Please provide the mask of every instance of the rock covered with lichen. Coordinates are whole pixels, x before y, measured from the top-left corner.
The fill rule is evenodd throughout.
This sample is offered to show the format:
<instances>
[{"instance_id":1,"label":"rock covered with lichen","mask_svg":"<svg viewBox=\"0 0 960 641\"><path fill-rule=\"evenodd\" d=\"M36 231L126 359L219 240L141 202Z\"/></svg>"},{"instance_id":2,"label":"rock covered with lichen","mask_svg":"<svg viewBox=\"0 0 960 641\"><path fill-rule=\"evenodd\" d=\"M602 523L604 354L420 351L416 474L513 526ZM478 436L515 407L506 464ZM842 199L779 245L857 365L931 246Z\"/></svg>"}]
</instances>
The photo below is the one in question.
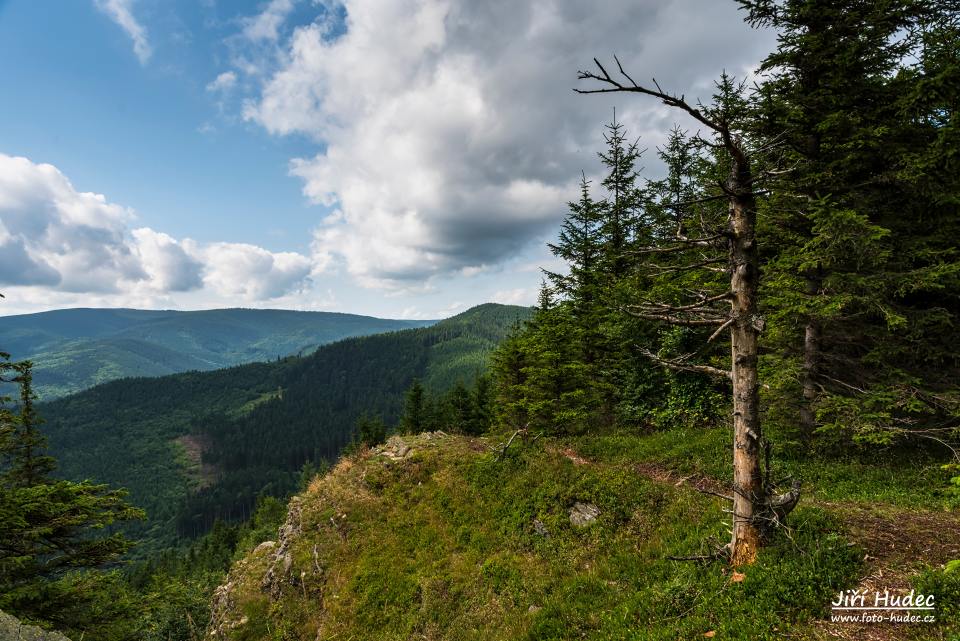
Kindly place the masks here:
<instances>
[{"instance_id":1,"label":"rock covered with lichen","mask_svg":"<svg viewBox=\"0 0 960 641\"><path fill-rule=\"evenodd\" d=\"M45 630L35 626L25 624L15 617L0 611L0 641L71 641L67 637L57 632Z\"/></svg>"}]
</instances>

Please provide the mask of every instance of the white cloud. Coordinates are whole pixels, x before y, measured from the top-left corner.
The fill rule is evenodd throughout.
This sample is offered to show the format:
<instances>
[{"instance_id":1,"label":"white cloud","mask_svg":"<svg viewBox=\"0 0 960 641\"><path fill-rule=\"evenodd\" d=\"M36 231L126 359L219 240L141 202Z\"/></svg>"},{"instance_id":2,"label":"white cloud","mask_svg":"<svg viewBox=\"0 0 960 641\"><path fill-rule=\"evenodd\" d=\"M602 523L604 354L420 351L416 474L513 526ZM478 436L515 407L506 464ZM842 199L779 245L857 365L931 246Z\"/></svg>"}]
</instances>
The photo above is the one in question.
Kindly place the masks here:
<instances>
[{"instance_id":1,"label":"white cloud","mask_svg":"<svg viewBox=\"0 0 960 641\"><path fill-rule=\"evenodd\" d=\"M130 228L135 219L133 211L108 201L104 195L77 191L67 178L53 165L35 163L26 158L0 154L0 286L94 296L101 300L133 300L146 305L178 292L203 291L233 300L256 302L278 298L304 289L314 265L308 257L290 252L272 252L254 245L223 242L204 244L187 239L180 241L164 233L146 227ZM18 298L31 299L29 292L18 291Z\"/></svg>"},{"instance_id":2,"label":"white cloud","mask_svg":"<svg viewBox=\"0 0 960 641\"><path fill-rule=\"evenodd\" d=\"M311 201L340 208L339 218L318 226L314 239L314 257L332 264L341 264L363 285L404 289L435 276L460 273L501 263L561 220L581 168L593 171L602 126L616 104L618 117L651 148L676 117L663 106L636 96L575 96L576 71L596 57L619 56L639 79L655 76L669 89L709 96L712 81L724 69L740 73L760 60L769 43L743 25L733 4L705 0L580 2L576 0L489 0L344 0L345 32L329 21L329 7L318 10L319 17L281 40L281 63L267 76L256 99L247 102L243 116L277 135L306 134L324 149L314 157L293 159L291 169Z\"/></svg>"},{"instance_id":3,"label":"white cloud","mask_svg":"<svg viewBox=\"0 0 960 641\"><path fill-rule=\"evenodd\" d=\"M203 263L186 251L184 246L175 239L164 233L155 231L149 228L133 229L132 234L137 252L141 259L146 272L156 289L166 292L190 291L202 286Z\"/></svg>"},{"instance_id":4,"label":"white cloud","mask_svg":"<svg viewBox=\"0 0 960 641\"><path fill-rule=\"evenodd\" d=\"M237 79L236 73L232 71L227 71L218 75L214 80L207 84L206 89L209 92L226 92L231 90L236 85Z\"/></svg>"},{"instance_id":5,"label":"white cloud","mask_svg":"<svg viewBox=\"0 0 960 641\"><path fill-rule=\"evenodd\" d=\"M92 193L77 192L64 175L51 165L33 163L27 159L0 154L0 216L5 232L4 249L18 253L22 259L29 261L25 269L18 271L15 264L0 272L0 279L5 285L37 284L54 285L60 290L102 292L119 291L121 281L138 280L147 277L124 235L133 213L118 205L107 202L104 196Z\"/></svg>"},{"instance_id":6,"label":"white cloud","mask_svg":"<svg viewBox=\"0 0 960 641\"><path fill-rule=\"evenodd\" d=\"M492 302L510 305L532 306L535 302L537 297L538 290L531 288L515 288L513 289L496 291L492 297Z\"/></svg>"},{"instance_id":7,"label":"white cloud","mask_svg":"<svg viewBox=\"0 0 960 641\"><path fill-rule=\"evenodd\" d=\"M307 257L291 252L274 253L253 245L236 243L214 243L201 248L193 243L186 243L192 255L201 257L206 267L203 282L221 295L242 297L247 300L259 300L276 298L302 287L311 272L312 264Z\"/></svg>"},{"instance_id":8,"label":"white cloud","mask_svg":"<svg viewBox=\"0 0 960 641\"><path fill-rule=\"evenodd\" d=\"M95 6L123 29L132 40L134 48L134 52L141 64L146 64L152 54L152 49L149 43L146 29L135 18L132 11L133 0L95 0Z\"/></svg>"}]
</instances>

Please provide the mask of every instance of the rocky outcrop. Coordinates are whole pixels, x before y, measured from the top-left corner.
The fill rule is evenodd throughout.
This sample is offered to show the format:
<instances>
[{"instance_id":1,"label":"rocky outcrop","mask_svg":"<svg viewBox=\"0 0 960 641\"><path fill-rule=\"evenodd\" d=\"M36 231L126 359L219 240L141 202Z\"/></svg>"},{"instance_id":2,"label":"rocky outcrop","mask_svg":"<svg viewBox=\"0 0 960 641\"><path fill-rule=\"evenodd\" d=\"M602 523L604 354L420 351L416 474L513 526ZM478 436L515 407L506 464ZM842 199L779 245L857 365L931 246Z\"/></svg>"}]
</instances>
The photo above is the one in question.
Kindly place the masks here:
<instances>
[{"instance_id":1,"label":"rocky outcrop","mask_svg":"<svg viewBox=\"0 0 960 641\"><path fill-rule=\"evenodd\" d=\"M374 454L382 455L392 460L401 460L409 456L413 452L411 447L402 437L394 435L384 445L379 447L374 450Z\"/></svg>"},{"instance_id":2,"label":"rocky outcrop","mask_svg":"<svg viewBox=\"0 0 960 641\"><path fill-rule=\"evenodd\" d=\"M35 626L23 624L17 618L0 611L0 641L71 641L67 637L57 632L47 631Z\"/></svg>"},{"instance_id":3,"label":"rocky outcrop","mask_svg":"<svg viewBox=\"0 0 960 641\"><path fill-rule=\"evenodd\" d=\"M592 503L576 502L569 510L570 524L576 528L582 528L587 526L594 522L600 514L599 508Z\"/></svg>"},{"instance_id":4,"label":"rocky outcrop","mask_svg":"<svg viewBox=\"0 0 960 641\"><path fill-rule=\"evenodd\" d=\"M211 605L211 619L204 638L208 641L223 641L239 638L248 638L276 604L297 599L309 604L309 610L318 615L324 608L323 584L327 579L329 558L325 558L324 546L335 546L349 541L353 526L349 519L351 508L375 499L369 475L390 470L398 471L416 465L424 451L438 448L451 438L442 431L407 436L392 436L386 443L343 459L323 479L316 479L304 493L291 499L286 520L278 531L276 540L262 542L244 558L235 563L224 583L215 590Z\"/></svg>"},{"instance_id":5,"label":"rocky outcrop","mask_svg":"<svg viewBox=\"0 0 960 641\"><path fill-rule=\"evenodd\" d=\"M275 548L270 566L261 584L262 589L276 599L279 595L284 584L292 583L291 571L293 563L291 544L294 538L302 532L302 497L296 496L289 503L287 519L278 531L278 540L276 546L265 548L266 552Z\"/></svg>"}]
</instances>

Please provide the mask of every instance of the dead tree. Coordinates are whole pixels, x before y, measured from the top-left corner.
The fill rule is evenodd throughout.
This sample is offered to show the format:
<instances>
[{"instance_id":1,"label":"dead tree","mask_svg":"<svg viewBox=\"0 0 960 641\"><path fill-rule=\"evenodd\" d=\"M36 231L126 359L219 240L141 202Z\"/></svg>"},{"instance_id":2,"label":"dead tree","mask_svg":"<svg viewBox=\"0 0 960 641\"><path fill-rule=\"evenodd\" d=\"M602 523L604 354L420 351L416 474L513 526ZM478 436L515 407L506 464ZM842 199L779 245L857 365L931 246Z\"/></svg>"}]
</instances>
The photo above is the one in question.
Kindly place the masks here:
<instances>
[{"instance_id":1,"label":"dead tree","mask_svg":"<svg viewBox=\"0 0 960 641\"><path fill-rule=\"evenodd\" d=\"M683 96L669 95L653 80L655 89L639 85L626 73L617 59L619 75L615 78L594 58L597 71L580 71L579 79L599 82L602 87L574 90L580 93L635 93L651 96L687 114L708 130L713 140L702 142L724 152L731 168L717 195L708 200L725 200L727 204L726 226L711 230L704 225L693 235L680 224L672 235L653 246L638 249L637 253L652 257L698 252L698 257L685 266L665 268L671 270L697 268L716 263L718 259L702 256L711 250L725 253L726 272L730 275L727 291L690 293L690 303L644 301L625 310L640 318L688 327L715 328L708 343L728 330L731 344L731 365L729 370L690 362L692 355L670 360L646 350L646 356L663 367L720 376L731 381L734 442L733 515L732 539L725 551L734 566L752 563L772 527L780 524L799 499L799 484L785 494L775 495L768 473L763 475L764 442L759 414L758 341L765 322L758 312L759 260L756 233L756 178L747 146L735 132L726 115L688 104Z\"/></svg>"}]
</instances>

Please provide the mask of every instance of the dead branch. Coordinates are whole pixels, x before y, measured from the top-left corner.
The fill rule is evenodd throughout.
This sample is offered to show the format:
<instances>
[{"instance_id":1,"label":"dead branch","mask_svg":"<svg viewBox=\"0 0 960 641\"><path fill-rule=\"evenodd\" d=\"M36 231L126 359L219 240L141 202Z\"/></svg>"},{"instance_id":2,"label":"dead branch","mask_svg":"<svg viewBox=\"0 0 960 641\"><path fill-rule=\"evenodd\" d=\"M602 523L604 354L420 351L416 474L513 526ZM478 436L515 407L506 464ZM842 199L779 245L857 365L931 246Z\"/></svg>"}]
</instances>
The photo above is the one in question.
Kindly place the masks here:
<instances>
[{"instance_id":1,"label":"dead branch","mask_svg":"<svg viewBox=\"0 0 960 641\"><path fill-rule=\"evenodd\" d=\"M628 85L613 78L595 57L594 61L600 73L582 71L578 71L578 79L585 80L596 80L608 86L606 88L598 89L574 89L576 93L585 94L623 92L629 92L645 94L656 98L668 106L678 108L687 113L699 122L717 133L729 135L728 128L722 123L715 121L708 117L700 110L687 103L682 95L678 96L665 93L654 78L653 80L656 90L639 85L625 72L618 58L614 56L621 75L627 80Z\"/></svg>"},{"instance_id":2,"label":"dead branch","mask_svg":"<svg viewBox=\"0 0 960 641\"><path fill-rule=\"evenodd\" d=\"M657 254L674 253L688 251L691 246L716 247L714 243L727 237L727 233L721 233L710 236L697 238L690 238L675 235L670 241L682 244L678 246L668 247L644 247L624 252L628 254Z\"/></svg>"},{"instance_id":3,"label":"dead branch","mask_svg":"<svg viewBox=\"0 0 960 641\"><path fill-rule=\"evenodd\" d=\"M722 332L735 322L735 318L730 318L719 327L717 329L707 340L706 342L709 343L719 336Z\"/></svg>"},{"instance_id":4,"label":"dead branch","mask_svg":"<svg viewBox=\"0 0 960 641\"><path fill-rule=\"evenodd\" d=\"M733 496L728 495L717 492L704 488L694 487L694 489L701 493L718 497L724 499L728 501L733 502L734 498Z\"/></svg>"},{"instance_id":5,"label":"dead branch","mask_svg":"<svg viewBox=\"0 0 960 641\"><path fill-rule=\"evenodd\" d=\"M706 260L696 263L681 266L667 267L650 263L643 263L639 266L649 269L656 270L658 274L664 274L674 272L678 272L691 270L715 264L725 263L729 260L726 258L715 258Z\"/></svg>"},{"instance_id":6,"label":"dead branch","mask_svg":"<svg viewBox=\"0 0 960 641\"><path fill-rule=\"evenodd\" d=\"M707 365L696 365L688 364L672 360L662 359L648 350L641 348L640 351L646 357L663 366L676 371L689 372L707 374L713 376L721 377L728 380L732 378L731 372Z\"/></svg>"},{"instance_id":7,"label":"dead branch","mask_svg":"<svg viewBox=\"0 0 960 641\"><path fill-rule=\"evenodd\" d=\"M716 311L709 308L701 307L704 305L725 300L729 300L734 297L733 291L727 291L721 294L710 296L706 296L699 292L688 292L686 293L694 293L700 298L696 302L689 305L676 306L648 301L646 305L651 308L657 308L667 312L700 311Z\"/></svg>"},{"instance_id":8,"label":"dead branch","mask_svg":"<svg viewBox=\"0 0 960 641\"><path fill-rule=\"evenodd\" d=\"M510 446L516 438L520 434L528 428L524 427L515 431L507 441L499 448L494 448L498 453L494 460L498 460L497 461L501 460L506 453Z\"/></svg>"},{"instance_id":9,"label":"dead branch","mask_svg":"<svg viewBox=\"0 0 960 641\"><path fill-rule=\"evenodd\" d=\"M634 317L648 320L661 321L680 326L697 327L722 325L727 319L722 317L714 318L685 318L677 317L662 313L658 313L636 312L626 307L621 307L622 311Z\"/></svg>"},{"instance_id":10,"label":"dead branch","mask_svg":"<svg viewBox=\"0 0 960 641\"><path fill-rule=\"evenodd\" d=\"M728 544L723 546L717 546L712 553L699 555L683 556L667 556L666 559L677 561L691 561L703 563L708 563L719 560L728 560L730 555L730 546Z\"/></svg>"},{"instance_id":11,"label":"dead branch","mask_svg":"<svg viewBox=\"0 0 960 641\"><path fill-rule=\"evenodd\" d=\"M509 448L517 437L520 436L522 441L525 438L528 432L529 422L522 427L514 431L514 432L506 442L497 447L492 448L493 451L497 453L494 460L498 461L502 460ZM542 432L534 436L530 443L535 443L543 434Z\"/></svg>"}]
</instances>

